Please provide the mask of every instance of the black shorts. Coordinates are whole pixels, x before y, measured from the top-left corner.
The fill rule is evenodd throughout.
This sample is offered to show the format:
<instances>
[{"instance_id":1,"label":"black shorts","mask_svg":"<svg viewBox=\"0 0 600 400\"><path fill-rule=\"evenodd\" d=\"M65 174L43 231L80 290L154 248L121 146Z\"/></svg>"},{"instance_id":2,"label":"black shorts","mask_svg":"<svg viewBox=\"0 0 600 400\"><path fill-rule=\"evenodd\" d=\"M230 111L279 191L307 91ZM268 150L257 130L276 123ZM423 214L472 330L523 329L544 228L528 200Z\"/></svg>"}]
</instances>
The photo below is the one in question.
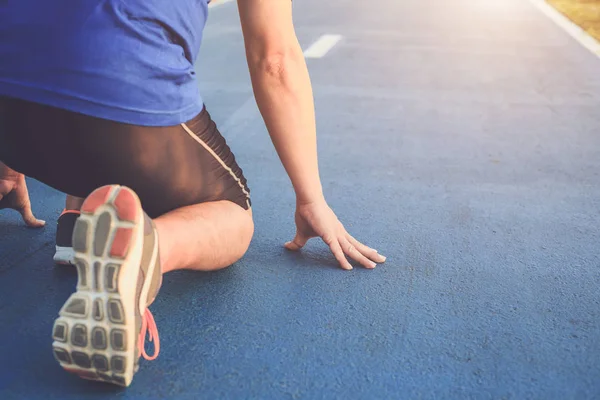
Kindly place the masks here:
<instances>
[{"instance_id":1,"label":"black shorts","mask_svg":"<svg viewBox=\"0 0 600 400\"><path fill-rule=\"evenodd\" d=\"M79 197L85 197L98 187L109 184L118 184L132 188L140 197L144 210L153 218L180 207L212 201L229 200L248 210L251 205L247 182L230 149L206 109L189 121L178 126L158 127L136 126L97 118L35 103L0 96L0 160L12 168L62 192Z\"/></svg>"}]
</instances>

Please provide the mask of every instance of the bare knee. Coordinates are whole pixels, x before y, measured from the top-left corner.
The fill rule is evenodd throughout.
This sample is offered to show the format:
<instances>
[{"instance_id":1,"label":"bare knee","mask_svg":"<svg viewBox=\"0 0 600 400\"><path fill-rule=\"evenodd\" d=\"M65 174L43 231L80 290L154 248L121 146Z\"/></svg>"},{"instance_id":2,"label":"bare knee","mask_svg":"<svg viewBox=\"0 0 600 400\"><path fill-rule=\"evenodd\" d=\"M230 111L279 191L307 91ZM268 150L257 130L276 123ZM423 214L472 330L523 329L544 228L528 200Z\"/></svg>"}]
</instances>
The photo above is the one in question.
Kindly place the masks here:
<instances>
[{"instance_id":1,"label":"bare knee","mask_svg":"<svg viewBox=\"0 0 600 400\"><path fill-rule=\"evenodd\" d=\"M254 224L252 214L252 210L251 209L247 210L243 210L243 212L239 219L239 229L237 242L237 246L235 246L235 251L232 251L232 259L231 263L235 263L243 257L247 251L250 245L254 232Z\"/></svg>"},{"instance_id":2,"label":"bare knee","mask_svg":"<svg viewBox=\"0 0 600 400\"><path fill-rule=\"evenodd\" d=\"M213 249L220 248L220 251L214 254L215 259L209 263L210 267L206 266L198 269L208 271L212 271L227 268L241 259L246 253L250 245L254 232L254 224L251 210L245 210L235 204L235 211L228 213L228 217L232 220L236 221L234 229L230 229L226 237L221 237L222 243L214 243Z\"/></svg>"}]
</instances>

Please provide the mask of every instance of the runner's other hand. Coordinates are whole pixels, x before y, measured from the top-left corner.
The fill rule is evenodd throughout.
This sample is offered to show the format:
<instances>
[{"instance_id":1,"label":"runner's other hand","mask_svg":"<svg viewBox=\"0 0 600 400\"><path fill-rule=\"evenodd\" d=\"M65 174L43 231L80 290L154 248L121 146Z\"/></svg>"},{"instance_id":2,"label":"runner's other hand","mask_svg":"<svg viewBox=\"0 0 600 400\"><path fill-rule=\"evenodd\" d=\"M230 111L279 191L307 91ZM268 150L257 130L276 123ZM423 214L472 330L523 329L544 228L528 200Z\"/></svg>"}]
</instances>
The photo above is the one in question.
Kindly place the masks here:
<instances>
[{"instance_id":1,"label":"runner's other hand","mask_svg":"<svg viewBox=\"0 0 600 400\"><path fill-rule=\"evenodd\" d=\"M347 258L348 257L359 263L366 268L375 268L376 264L385 262L386 258L375 250L361 243L350 235L346 230L333 211L323 199L323 201L300 205L297 205L295 216L296 228L296 236L292 241L285 243L285 247L289 250L296 251L302 248L310 238L316 237L320 237L329 247L342 268L348 270L353 268Z\"/></svg>"},{"instance_id":2,"label":"runner's other hand","mask_svg":"<svg viewBox=\"0 0 600 400\"><path fill-rule=\"evenodd\" d=\"M8 208L13 209L19 212L27 226L35 228L40 228L45 225L45 221L37 219L32 212L30 199L24 175L9 169L4 165L0 163L0 192L0 209Z\"/></svg>"}]
</instances>

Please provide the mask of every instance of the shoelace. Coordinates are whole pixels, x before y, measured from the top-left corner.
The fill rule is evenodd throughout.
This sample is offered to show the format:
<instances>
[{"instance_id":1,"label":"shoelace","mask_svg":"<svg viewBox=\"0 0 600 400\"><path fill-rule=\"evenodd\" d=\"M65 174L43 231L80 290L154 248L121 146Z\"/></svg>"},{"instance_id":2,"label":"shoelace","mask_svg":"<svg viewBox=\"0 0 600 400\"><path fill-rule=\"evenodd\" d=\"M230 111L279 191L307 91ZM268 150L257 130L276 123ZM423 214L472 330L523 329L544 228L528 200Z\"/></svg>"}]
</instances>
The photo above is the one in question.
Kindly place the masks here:
<instances>
[{"instance_id":1,"label":"shoelace","mask_svg":"<svg viewBox=\"0 0 600 400\"><path fill-rule=\"evenodd\" d=\"M149 309L146 309L144 314L142 318L142 325L138 340L138 349L143 357L147 360L151 361L157 358L160 350L160 342L157 327L153 316ZM149 340L150 342L154 341L154 345L155 351L153 356L148 356L145 350L145 340L147 331L149 334Z\"/></svg>"}]
</instances>

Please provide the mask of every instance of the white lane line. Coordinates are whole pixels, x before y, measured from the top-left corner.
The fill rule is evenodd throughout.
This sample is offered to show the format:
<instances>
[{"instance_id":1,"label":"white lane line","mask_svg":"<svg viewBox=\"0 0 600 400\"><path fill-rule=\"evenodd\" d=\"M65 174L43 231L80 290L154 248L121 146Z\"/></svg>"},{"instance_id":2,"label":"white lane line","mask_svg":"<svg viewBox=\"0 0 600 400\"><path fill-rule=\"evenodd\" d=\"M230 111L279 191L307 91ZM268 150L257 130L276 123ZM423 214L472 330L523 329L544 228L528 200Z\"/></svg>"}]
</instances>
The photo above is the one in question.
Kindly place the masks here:
<instances>
[{"instance_id":1,"label":"white lane line","mask_svg":"<svg viewBox=\"0 0 600 400\"><path fill-rule=\"evenodd\" d=\"M217 7L219 6L230 2L234 0L211 0L207 7L212 8Z\"/></svg>"},{"instance_id":2,"label":"white lane line","mask_svg":"<svg viewBox=\"0 0 600 400\"><path fill-rule=\"evenodd\" d=\"M321 58L327 54L341 39L342 35L326 34L323 35L307 49L304 52L304 56L307 58Z\"/></svg>"},{"instance_id":3,"label":"white lane line","mask_svg":"<svg viewBox=\"0 0 600 400\"><path fill-rule=\"evenodd\" d=\"M600 58L600 42L599 42L581 28L544 0L528 0L544 14L576 40L583 46Z\"/></svg>"}]
</instances>

